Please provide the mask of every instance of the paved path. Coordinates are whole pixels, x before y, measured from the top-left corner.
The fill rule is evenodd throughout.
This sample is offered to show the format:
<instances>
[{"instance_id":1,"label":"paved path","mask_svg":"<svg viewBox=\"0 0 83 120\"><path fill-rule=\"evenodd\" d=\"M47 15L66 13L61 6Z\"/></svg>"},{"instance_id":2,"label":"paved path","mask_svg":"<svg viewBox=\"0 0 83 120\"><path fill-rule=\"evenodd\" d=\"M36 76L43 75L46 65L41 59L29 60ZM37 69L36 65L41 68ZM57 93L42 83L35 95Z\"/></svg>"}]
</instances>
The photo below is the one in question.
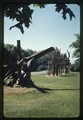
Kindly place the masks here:
<instances>
[{"instance_id":1,"label":"paved path","mask_svg":"<svg viewBox=\"0 0 83 120\"><path fill-rule=\"evenodd\" d=\"M31 75L38 75L43 74L47 74L47 71L39 71L37 72L31 72Z\"/></svg>"}]
</instances>

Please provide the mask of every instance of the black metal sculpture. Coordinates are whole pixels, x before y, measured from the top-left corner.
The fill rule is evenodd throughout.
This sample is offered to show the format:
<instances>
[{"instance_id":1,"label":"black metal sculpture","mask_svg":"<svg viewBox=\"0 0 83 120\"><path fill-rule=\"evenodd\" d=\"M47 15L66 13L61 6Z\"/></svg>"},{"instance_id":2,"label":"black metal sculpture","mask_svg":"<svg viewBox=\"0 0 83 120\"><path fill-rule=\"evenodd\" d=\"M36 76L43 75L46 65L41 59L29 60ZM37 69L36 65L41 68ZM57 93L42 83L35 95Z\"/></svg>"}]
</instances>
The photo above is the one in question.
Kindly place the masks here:
<instances>
[{"instance_id":1,"label":"black metal sculpture","mask_svg":"<svg viewBox=\"0 0 83 120\"><path fill-rule=\"evenodd\" d=\"M50 52L56 50L52 47L49 48L44 50L42 50L42 51L32 55L29 57L22 58L21 60L18 60L4 48L4 59L6 59L6 54L8 55L7 58L9 57L10 63L8 64L4 64L3 67L3 71L4 85L5 83L8 87L9 86L13 87L14 84L17 84L23 86L30 86L34 85L31 78L31 65L34 60L39 58ZM10 80L9 83L6 84L6 80L9 78L12 78L11 82Z\"/></svg>"}]
</instances>

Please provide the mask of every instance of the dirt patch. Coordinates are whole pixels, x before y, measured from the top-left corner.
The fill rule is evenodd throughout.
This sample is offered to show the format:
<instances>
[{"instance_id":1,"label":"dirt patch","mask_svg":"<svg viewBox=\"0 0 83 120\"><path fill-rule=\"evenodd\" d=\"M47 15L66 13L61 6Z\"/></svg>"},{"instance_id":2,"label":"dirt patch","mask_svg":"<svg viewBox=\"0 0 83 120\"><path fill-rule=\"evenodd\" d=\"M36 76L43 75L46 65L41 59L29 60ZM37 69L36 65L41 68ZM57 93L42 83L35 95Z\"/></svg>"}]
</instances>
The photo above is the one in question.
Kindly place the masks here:
<instances>
[{"instance_id":1,"label":"dirt patch","mask_svg":"<svg viewBox=\"0 0 83 120\"><path fill-rule=\"evenodd\" d=\"M12 87L14 88L8 87L4 87L3 92L4 94L13 93L25 93L30 92L35 90L35 88L31 88L21 87Z\"/></svg>"}]
</instances>

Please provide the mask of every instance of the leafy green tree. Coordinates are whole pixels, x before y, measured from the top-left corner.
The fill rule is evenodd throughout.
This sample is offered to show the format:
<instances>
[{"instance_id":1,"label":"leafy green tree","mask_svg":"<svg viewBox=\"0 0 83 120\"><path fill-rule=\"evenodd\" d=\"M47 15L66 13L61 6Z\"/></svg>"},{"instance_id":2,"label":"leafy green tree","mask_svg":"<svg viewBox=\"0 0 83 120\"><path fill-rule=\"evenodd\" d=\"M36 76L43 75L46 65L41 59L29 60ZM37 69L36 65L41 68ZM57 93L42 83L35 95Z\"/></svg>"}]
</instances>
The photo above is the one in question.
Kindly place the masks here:
<instances>
[{"instance_id":1,"label":"leafy green tree","mask_svg":"<svg viewBox=\"0 0 83 120\"><path fill-rule=\"evenodd\" d=\"M80 59L80 35L79 34L75 34L76 40L75 42L71 42L73 43L68 47L75 48L75 52L74 50L72 57L74 57L78 59L79 61Z\"/></svg>"},{"instance_id":2,"label":"leafy green tree","mask_svg":"<svg viewBox=\"0 0 83 120\"><path fill-rule=\"evenodd\" d=\"M48 69L47 68L47 62L50 58L51 60L51 54L49 57L50 52L49 54L43 56L38 59L33 61L31 67L31 71L42 70ZM16 57L17 57L17 47L13 45L9 44L4 44L4 46L10 53ZM26 50L21 48L22 59L24 57L32 56L30 55L37 53L37 51L33 51L32 49L28 49Z\"/></svg>"},{"instance_id":3,"label":"leafy green tree","mask_svg":"<svg viewBox=\"0 0 83 120\"><path fill-rule=\"evenodd\" d=\"M9 52L15 56L17 55L17 46L15 46L11 44L4 44L4 46ZM32 50L33 49L28 49L26 50L21 48L21 51L22 57L27 57L35 53L37 52Z\"/></svg>"},{"instance_id":4,"label":"leafy green tree","mask_svg":"<svg viewBox=\"0 0 83 120\"><path fill-rule=\"evenodd\" d=\"M23 35L24 31L24 27L30 28L29 27L32 22L32 15L34 11L34 10L29 7L32 5L32 4L28 4L27 2L27 4L23 4L19 3L20 4L5 4L4 7L4 17L7 17L12 20L16 20L17 23L9 28L10 30L15 27L19 29L20 29L20 30ZM56 3L55 6L55 12L59 12L58 13L62 11L62 16L65 21L66 17L67 19L66 14L70 14L69 15L71 21L74 16L75 19L75 16L73 12L68 6L68 4L62 3ZM34 7L46 8L44 7L48 4L34 4L33 3L33 8Z\"/></svg>"},{"instance_id":5,"label":"leafy green tree","mask_svg":"<svg viewBox=\"0 0 83 120\"><path fill-rule=\"evenodd\" d=\"M75 48L75 52L74 50L72 57L75 57L76 59L74 65L76 70L77 67L77 70L80 70L80 35L79 34L75 34L76 40L75 42L71 42L73 43L68 47Z\"/></svg>"},{"instance_id":6,"label":"leafy green tree","mask_svg":"<svg viewBox=\"0 0 83 120\"><path fill-rule=\"evenodd\" d=\"M17 52L17 50L16 46L15 46L11 44L4 44L4 46L12 55L16 56Z\"/></svg>"}]
</instances>

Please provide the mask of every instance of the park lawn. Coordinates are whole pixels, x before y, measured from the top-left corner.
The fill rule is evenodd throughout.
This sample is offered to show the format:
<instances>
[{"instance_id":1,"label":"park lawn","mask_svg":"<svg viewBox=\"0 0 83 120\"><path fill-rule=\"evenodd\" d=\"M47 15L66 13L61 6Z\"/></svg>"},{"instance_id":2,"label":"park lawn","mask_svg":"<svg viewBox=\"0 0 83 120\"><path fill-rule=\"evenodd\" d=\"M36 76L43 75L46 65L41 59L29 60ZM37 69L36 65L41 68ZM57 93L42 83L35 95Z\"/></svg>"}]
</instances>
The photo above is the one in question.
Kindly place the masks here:
<instances>
[{"instance_id":1,"label":"park lawn","mask_svg":"<svg viewBox=\"0 0 83 120\"><path fill-rule=\"evenodd\" d=\"M14 88L4 87L3 107L4 107L3 111L4 117L11 118L62 118L69 117L67 118L75 117L79 117L80 113L80 74L78 73L71 73L67 75L63 75L62 77L58 76L60 77L47 76L46 74L42 75L34 75L33 74L32 79L37 86L41 87L46 88L46 93L43 93L34 88Z\"/></svg>"}]
</instances>

